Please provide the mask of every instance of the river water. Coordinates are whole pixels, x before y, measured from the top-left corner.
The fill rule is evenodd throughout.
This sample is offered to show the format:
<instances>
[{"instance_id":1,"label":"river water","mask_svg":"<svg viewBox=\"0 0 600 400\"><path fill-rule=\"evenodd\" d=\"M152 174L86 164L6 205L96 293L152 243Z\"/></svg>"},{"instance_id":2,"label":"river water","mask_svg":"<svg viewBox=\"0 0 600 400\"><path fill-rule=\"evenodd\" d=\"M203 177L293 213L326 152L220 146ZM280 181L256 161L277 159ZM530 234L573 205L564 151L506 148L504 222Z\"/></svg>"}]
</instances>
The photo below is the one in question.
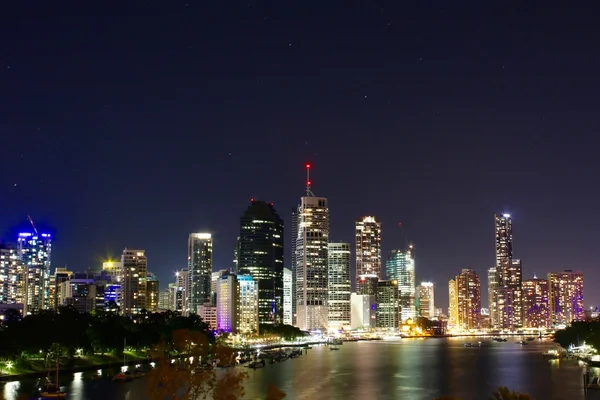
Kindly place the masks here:
<instances>
[{"instance_id":1,"label":"river water","mask_svg":"<svg viewBox=\"0 0 600 400\"><path fill-rule=\"evenodd\" d=\"M270 384L274 384L287 394L286 399L295 400L336 399L374 399L430 400L443 395L457 396L464 400L486 400L497 386L504 386L533 395L538 400L600 400L600 392L591 392L584 396L582 377L585 367L574 361L547 361L540 355L553 344L535 341L526 346L519 346L515 338L503 344L486 340L481 347L463 347L465 342L477 339L408 339L389 341L344 343L338 351L331 351L325 346L314 346L306 355L280 363L268 364L263 369L249 370L249 378L245 385L247 400L263 400ZM67 387L70 399L83 400L144 400L146 387L144 379L118 385L109 380L87 380L86 374L76 373L61 378L61 384ZM31 393L35 381L1 383L0 390L6 400L16 400L18 393Z\"/></svg>"}]
</instances>

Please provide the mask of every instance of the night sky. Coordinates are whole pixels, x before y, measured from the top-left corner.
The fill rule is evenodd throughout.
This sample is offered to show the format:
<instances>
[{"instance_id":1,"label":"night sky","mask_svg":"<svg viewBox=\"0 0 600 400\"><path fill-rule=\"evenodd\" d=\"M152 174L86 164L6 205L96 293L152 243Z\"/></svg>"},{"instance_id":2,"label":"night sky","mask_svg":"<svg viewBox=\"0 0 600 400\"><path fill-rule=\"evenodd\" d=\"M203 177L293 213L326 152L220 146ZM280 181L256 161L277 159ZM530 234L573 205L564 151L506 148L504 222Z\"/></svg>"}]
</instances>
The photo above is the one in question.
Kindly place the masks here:
<instances>
[{"instance_id":1,"label":"night sky","mask_svg":"<svg viewBox=\"0 0 600 400\"><path fill-rule=\"evenodd\" d=\"M598 149L600 73L598 11L578 2L577 7L553 8L553 2L470 3L463 8L447 1L193 2L171 1L65 2L62 9L45 2L11 2L0 9L0 233L8 242L17 228L27 227L27 215L54 234L53 266L67 264L72 271L101 266L102 258L118 256L124 247L146 249L150 270L158 274L164 288L178 269L186 266L187 235L194 230L214 233L214 269L229 268L240 217L252 197L273 202L286 223L286 265L290 265L289 251L291 211L304 193L304 162L313 163L313 192L330 200L332 241L354 241L354 220L363 215L376 215L382 220L384 253L411 240L415 243L417 279L436 282L436 305L447 307L447 280L469 265L482 276L483 304L487 305L487 269L494 264L493 213L510 212L513 216L515 257L522 258L524 278L545 275L549 270L576 269L584 271L586 305L599 304L598 238L600 190Z\"/></svg>"}]
</instances>

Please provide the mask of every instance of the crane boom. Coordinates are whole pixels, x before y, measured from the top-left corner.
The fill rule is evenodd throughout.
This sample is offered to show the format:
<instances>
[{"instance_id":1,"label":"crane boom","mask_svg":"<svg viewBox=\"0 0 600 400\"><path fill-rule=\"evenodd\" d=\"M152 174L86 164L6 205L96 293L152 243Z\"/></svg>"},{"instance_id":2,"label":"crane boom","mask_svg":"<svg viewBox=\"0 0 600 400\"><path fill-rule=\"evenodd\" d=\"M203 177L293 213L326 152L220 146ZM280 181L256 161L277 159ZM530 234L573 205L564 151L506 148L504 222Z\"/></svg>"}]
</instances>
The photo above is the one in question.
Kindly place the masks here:
<instances>
[{"instance_id":1,"label":"crane boom","mask_svg":"<svg viewBox=\"0 0 600 400\"><path fill-rule=\"evenodd\" d=\"M37 228L36 228L32 219L31 216L28 215L27 218L31 225L36 235L38 234Z\"/></svg>"}]
</instances>

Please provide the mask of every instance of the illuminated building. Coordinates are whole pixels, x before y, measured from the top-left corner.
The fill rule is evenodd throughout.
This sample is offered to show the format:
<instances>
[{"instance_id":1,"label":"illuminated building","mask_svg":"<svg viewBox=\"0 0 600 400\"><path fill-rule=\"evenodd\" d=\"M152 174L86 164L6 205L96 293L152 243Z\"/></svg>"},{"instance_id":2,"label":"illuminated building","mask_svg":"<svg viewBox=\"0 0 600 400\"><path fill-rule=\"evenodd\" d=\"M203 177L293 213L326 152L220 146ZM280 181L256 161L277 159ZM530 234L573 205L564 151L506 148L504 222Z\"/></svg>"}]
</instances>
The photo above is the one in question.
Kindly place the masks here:
<instances>
[{"instance_id":1,"label":"illuminated building","mask_svg":"<svg viewBox=\"0 0 600 400\"><path fill-rule=\"evenodd\" d=\"M284 268L283 273L283 324L289 325L293 325L293 319L292 314L293 310L292 306L293 292L293 284L293 277L292 272L289 268Z\"/></svg>"},{"instance_id":2,"label":"illuminated building","mask_svg":"<svg viewBox=\"0 0 600 400\"><path fill-rule=\"evenodd\" d=\"M449 294L448 327L450 328L458 328L458 292L457 281L456 277L453 279L449 280Z\"/></svg>"},{"instance_id":3,"label":"illuminated building","mask_svg":"<svg viewBox=\"0 0 600 400\"><path fill-rule=\"evenodd\" d=\"M185 300L186 298L184 294L183 288L176 283L170 283L168 287L169 293L169 302L171 310L177 312L184 314L185 310L188 310L185 306Z\"/></svg>"},{"instance_id":4,"label":"illuminated building","mask_svg":"<svg viewBox=\"0 0 600 400\"><path fill-rule=\"evenodd\" d=\"M210 304L215 305L217 304L217 289L218 283L220 279L222 276L230 274L230 270L218 270L220 271L212 272L211 277L211 299Z\"/></svg>"},{"instance_id":5,"label":"illuminated building","mask_svg":"<svg viewBox=\"0 0 600 400\"><path fill-rule=\"evenodd\" d=\"M24 282L24 314L26 315L32 312L47 309L49 308L49 282L51 258L51 235L44 233L40 234L36 233L20 233L18 239L18 253L20 261L23 264L25 277Z\"/></svg>"},{"instance_id":6,"label":"illuminated building","mask_svg":"<svg viewBox=\"0 0 600 400\"><path fill-rule=\"evenodd\" d=\"M355 293L351 293L351 329L356 329L367 330L376 327L376 310L377 306L376 299L376 295L363 295Z\"/></svg>"},{"instance_id":7,"label":"illuminated building","mask_svg":"<svg viewBox=\"0 0 600 400\"><path fill-rule=\"evenodd\" d=\"M297 326L303 330L327 330L328 318L327 309L328 293L327 267L328 261L329 224L329 210L326 198L314 196L310 188L312 183L307 178L307 196L301 198L301 203L298 207L297 235L295 248L296 284L296 310Z\"/></svg>"},{"instance_id":8,"label":"illuminated building","mask_svg":"<svg viewBox=\"0 0 600 400\"><path fill-rule=\"evenodd\" d=\"M189 307L188 307L190 288L190 283L189 272L187 268L185 268L180 270L175 273L175 287L173 290L173 304L174 310L180 312L185 315L189 315L188 314Z\"/></svg>"},{"instance_id":9,"label":"illuminated building","mask_svg":"<svg viewBox=\"0 0 600 400\"><path fill-rule=\"evenodd\" d=\"M434 286L432 282L422 282L419 287L419 312L420 316L431 319L435 316L434 291Z\"/></svg>"},{"instance_id":10,"label":"illuminated building","mask_svg":"<svg viewBox=\"0 0 600 400\"><path fill-rule=\"evenodd\" d=\"M235 332L237 329L236 323L237 317L238 290L236 276L232 274L226 274L219 278L216 286L217 292L217 329L226 332Z\"/></svg>"},{"instance_id":11,"label":"illuminated building","mask_svg":"<svg viewBox=\"0 0 600 400\"><path fill-rule=\"evenodd\" d=\"M19 258L19 251L11 246L0 243L0 304L11 304L22 303L23 301L24 268Z\"/></svg>"},{"instance_id":12,"label":"illuminated building","mask_svg":"<svg viewBox=\"0 0 600 400\"><path fill-rule=\"evenodd\" d=\"M494 295L494 300L490 308L490 316L495 328L514 330L523 326L522 281L522 266L520 260L513 259L513 246L512 217L508 214L499 215L495 214L495 223L496 261L496 279Z\"/></svg>"},{"instance_id":13,"label":"illuminated building","mask_svg":"<svg viewBox=\"0 0 600 400\"><path fill-rule=\"evenodd\" d=\"M125 248L121 257L122 269L122 289L121 308L124 315L129 315L138 314L147 307L147 260L144 250L132 250Z\"/></svg>"},{"instance_id":14,"label":"illuminated building","mask_svg":"<svg viewBox=\"0 0 600 400\"><path fill-rule=\"evenodd\" d=\"M63 306L71 306L79 312L82 313L88 313L96 309L96 291L97 287L93 278L89 278L86 274L72 274L69 279L60 283L60 292L58 296Z\"/></svg>"},{"instance_id":15,"label":"illuminated building","mask_svg":"<svg viewBox=\"0 0 600 400\"><path fill-rule=\"evenodd\" d=\"M415 276L415 261L412 252L412 245L406 250L392 250L386 263L386 275L388 279L397 280L400 293L400 301L402 321L403 322L409 319L415 320L416 316L416 299Z\"/></svg>"},{"instance_id":16,"label":"illuminated building","mask_svg":"<svg viewBox=\"0 0 600 400\"><path fill-rule=\"evenodd\" d=\"M496 302L497 280L497 269L495 266L488 269L488 275L487 273L488 281L488 298L489 322L491 327L497 326L497 306Z\"/></svg>"},{"instance_id":17,"label":"illuminated building","mask_svg":"<svg viewBox=\"0 0 600 400\"><path fill-rule=\"evenodd\" d=\"M378 281L378 285L376 299L376 326L377 328L394 330L399 328L400 322L400 312L399 297L398 282L395 280Z\"/></svg>"},{"instance_id":18,"label":"illuminated building","mask_svg":"<svg viewBox=\"0 0 600 400\"><path fill-rule=\"evenodd\" d=\"M469 330L480 329L481 301L481 285L479 275L469 268L465 268L456 278L457 302L457 324L460 329Z\"/></svg>"},{"instance_id":19,"label":"illuminated building","mask_svg":"<svg viewBox=\"0 0 600 400\"><path fill-rule=\"evenodd\" d=\"M339 330L350 327L351 311L351 282L350 278L351 258L350 243L328 243L328 328L331 330Z\"/></svg>"},{"instance_id":20,"label":"illuminated building","mask_svg":"<svg viewBox=\"0 0 600 400\"><path fill-rule=\"evenodd\" d=\"M549 299L549 285L548 280L542 279L537 279L535 276L534 279L526 280L522 281L523 304L524 314L524 327L529 328L548 328L550 320Z\"/></svg>"},{"instance_id":21,"label":"illuminated building","mask_svg":"<svg viewBox=\"0 0 600 400\"><path fill-rule=\"evenodd\" d=\"M159 283L158 279L155 274L149 272L147 275L146 288L146 302L147 300L146 310L150 312L158 312L159 292Z\"/></svg>"},{"instance_id":22,"label":"illuminated building","mask_svg":"<svg viewBox=\"0 0 600 400\"><path fill-rule=\"evenodd\" d=\"M260 291L259 282L249 275L240 275L237 276L237 309L236 332L243 334L259 334L259 301Z\"/></svg>"},{"instance_id":23,"label":"illuminated building","mask_svg":"<svg viewBox=\"0 0 600 400\"><path fill-rule=\"evenodd\" d=\"M251 275L258 283L259 318L261 323L278 324L283 321L283 295L284 225L283 221L277 213L272 204L252 199L249 206L240 218L240 229L237 273Z\"/></svg>"},{"instance_id":24,"label":"illuminated building","mask_svg":"<svg viewBox=\"0 0 600 400\"><path fill-rule=\"evenodd\" d=\"M106 274L110 276L113 283L121 282L122 276L122 263L119 261L103 261L102 271L106 271Z\"/></svg>"},{"instance_id":25,"label":"illuminated building","mask_svg":"<svg viewBox=\"0 0 600 400\"><path fill-rule=\"evenodd\" d=\"M366 216L356 221L355 228L356 262L356 272L357 282L360 275L375 275L380 279L382 278L381 243L381 224L374 216Z\"/></svg>"},{"instance_id":26,"label":"illuminated building","mask_svg":"<svg viewBox=\"0 0 600 400\"><path fill-rule=\"evenodd\" d=\"M59 306L63 305L59 298L60 285L64 282L68 281L74 272L68 271L66 267L56 267L55 271L50 283L49 294L50 301L49 304L50 309L55 309Z\"/></svg>"},{"instance_id":27,"label":"illuminated building","mask_svg":"<svg viewBox=\"0 0 600 400\"><path fill-rule=\"evenodd\" d=\"M291 260L292 282L292 325L295 326L297 325L296 297L297 291L296 272L297 266L296 255L297 253L296 248L298 236L298 207L292 209L291 230Z\"/></svg>"},{"instance_id":28,"label":"illuminated building","mask_svg":"<svg viewBox=\"0 0 600 400\"><path fill-rule=\"evenodd\" d=\"M211 330L217 330L217 307L213 305L209 304L205 304L198 307L198 314L202 321L206 323Z\"/></svg>"},{"instance_id":29,"label":"illuminated building","mask_svg":"<svg viewBox=\"0 0 600 400\"><path fill-rule=\"evenodd\" d=\"M361 275L358 277L357 288L357 294L362 294L367 295L376 296L379 279L376 275L371 275L365 274L367 275Z\"/></svg>"},{"instance_id":30,"label":"illuminated building","mask_svg":"<svg viewBox=\"0 0 600 400\"><path fill-rule=\"evenodd\" d=\"M188 248L188 267L190 284L189 285L190 291L187 293L188 297L187 311L196 313L199 305L210 302L211 292L212 256L212 238L210 233L192 233L189 235Z\"/></svg>"},{"instance_id":31,"label":"illuminated building","mask_svg":"<svg viewBox=\"0 0 600 400\"><path fill-rule=\"evenodd\" d=\"M171 298L169 289L166 289L159 291L158 309L159 311L163 311L172 310L172 303L170 300Z\"/></svg>"},{"instance_id":32,"label":"illuminated building","mask_svg":"<svg viewBox=\"0 0 600 400\"><path fill-rule=\"evenodd\" d=\"M550 323L552 327L569 324L573 321L580 321L585 319L583 281L583 276L581 272L575 272L571 270L566 270L562 272L548 273L549 291Z\"/></svg>"}]
</instances>

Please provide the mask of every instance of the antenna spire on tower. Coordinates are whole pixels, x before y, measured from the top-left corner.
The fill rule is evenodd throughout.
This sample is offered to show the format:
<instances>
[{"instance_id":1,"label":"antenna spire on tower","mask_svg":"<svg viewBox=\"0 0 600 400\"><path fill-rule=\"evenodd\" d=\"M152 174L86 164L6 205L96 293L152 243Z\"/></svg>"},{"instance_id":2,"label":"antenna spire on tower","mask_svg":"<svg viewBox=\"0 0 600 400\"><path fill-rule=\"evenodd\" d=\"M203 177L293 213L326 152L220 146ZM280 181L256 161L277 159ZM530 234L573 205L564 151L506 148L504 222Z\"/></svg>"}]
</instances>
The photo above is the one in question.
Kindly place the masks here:
<instances>
[{"instance_id":1,"label":"antenna spire on tower","mask_svg":"<svg viewBox=\"0 0 600 400\"><path fill-rule=\"evenodd\" d=\"M311 190L311 187L312 183L310 179L310 171L311 165L312 164L308 163L305 165L306 171L306 193L308 197L314 196L314 195Z\"/></svg>"}]
</instances>

